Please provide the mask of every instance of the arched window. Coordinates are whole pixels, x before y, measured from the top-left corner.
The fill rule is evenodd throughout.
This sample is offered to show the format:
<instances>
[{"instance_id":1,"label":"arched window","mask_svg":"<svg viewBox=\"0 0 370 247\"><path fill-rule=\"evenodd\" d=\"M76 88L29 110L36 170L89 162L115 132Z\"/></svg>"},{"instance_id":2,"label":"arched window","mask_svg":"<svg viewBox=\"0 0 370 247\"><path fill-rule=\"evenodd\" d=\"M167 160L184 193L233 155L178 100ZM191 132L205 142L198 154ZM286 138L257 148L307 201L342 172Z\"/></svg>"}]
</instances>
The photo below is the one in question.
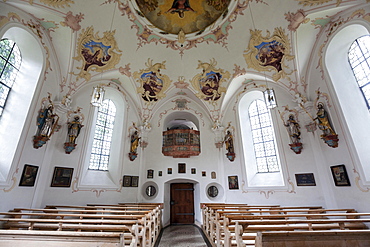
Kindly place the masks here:
<instances>
[{"instance_id":1,"label":"arched window","mask_svg":"<svg viewBox=\"0 0 370 247\"><path fill-rule=\"evenodd\" d=\"M109 162L110 153L112 140L112 136L114 124L116 112L116 107L112 100L107 99L103 101L103 106L99 107L95 126L95 130L92 149L90 158L89 169L92 170L96 170L107 171Z\"/></svg>"},{"instance_id":2,"label":"arched window","mask_svg":"<svg viewBox=\"0 0 370 247\"><path fill-rule=\"evenodd\" d=\"M22 60L20 51L16 43L11 40L7 39L0 40L0 118L3 112L9 95L16 78L18 72L21 65Z\"/></svg>"},{"instance_id":3,"label":"arched window","mask_svg":"<svg viewBox=\"0 0 370 247\"><path fill-rule=\"evenodd\" d=\"M258 99L253 101L249 107L249 118L251 126L252 136L255 156L257 168L257 173L275 172L279 172L279 166L275 148L275 140L270 113L267 108L265 102L262 100Z\"/></svg>"},{"instance_id":4,"label":"arched window","mask_svg":"<svg viewBox=\"0 0 370 247\"><path fill-rule=\"evenodd\" d=\"M366 35L359 38L354 41L349 50L348 54L349 62L359 87L365 99L368 109L370 109L370 36Z\"/></svg>"}]
</instances>

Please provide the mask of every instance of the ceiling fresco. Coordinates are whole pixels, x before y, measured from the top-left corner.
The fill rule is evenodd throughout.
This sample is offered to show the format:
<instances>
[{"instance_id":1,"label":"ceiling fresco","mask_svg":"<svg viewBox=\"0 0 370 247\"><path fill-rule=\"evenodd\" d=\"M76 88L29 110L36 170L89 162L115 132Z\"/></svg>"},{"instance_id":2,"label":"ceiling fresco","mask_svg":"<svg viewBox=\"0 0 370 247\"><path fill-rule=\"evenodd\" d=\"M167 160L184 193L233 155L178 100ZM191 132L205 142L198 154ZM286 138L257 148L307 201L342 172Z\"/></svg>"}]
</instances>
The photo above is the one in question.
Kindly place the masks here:
<instances>
[{"instance_id":1,"label":"ceiling fresco","mask_svg":"<svg viewBox=\"0 0 370 247\"><path fill-rule=\"evenodd\" d=\"M203 30L213 23L223 14L227 13L227 8L231 0L152 0L136 0L138 7L143 15L155 26L160 29L165 33L178 34L182 31L186 34L195 33Z\"/></svg>"},{"instance_id":2,"label":"ceiling fresco","mask_svg":"<svg viewBox=\"0 0 370 247\"><path fill-rule=\"evenodd\" d=\"M222 119L228 104L233 104L245 92L255 88L259 89L268 82L272 85L281 87L294 98L297 93L307 97L307 69L314 56L319 56L319 64L315 65L323 73L322 55L333 33L350 21L357 19L370 22L370 15L366 8L370 4L368 0L230 0L60 0L0 0L0 28L10 24L21 25L30 30L39 41L45 52L45 69L44 78L49 79L50 71L57 71L59 88L58 98L73 97L81 88L90 83L102 83L119 89L137 112L140 117L150 120L152 116L163 104L181 96L190 102L195 102L200 105L212 120ZM317 39L321 34L323 42L319 48L319 53L313 54ZM346 11L346 19L342 16Z\"/></svg>"}]
</instances>

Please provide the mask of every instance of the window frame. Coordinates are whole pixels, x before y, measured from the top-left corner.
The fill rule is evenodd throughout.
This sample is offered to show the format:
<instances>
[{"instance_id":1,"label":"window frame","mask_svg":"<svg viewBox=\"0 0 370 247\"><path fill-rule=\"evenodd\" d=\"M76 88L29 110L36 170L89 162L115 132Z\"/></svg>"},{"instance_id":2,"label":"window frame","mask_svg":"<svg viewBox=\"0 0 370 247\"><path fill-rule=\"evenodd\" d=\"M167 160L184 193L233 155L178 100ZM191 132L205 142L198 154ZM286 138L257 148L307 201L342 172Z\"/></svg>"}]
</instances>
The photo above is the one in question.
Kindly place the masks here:
<instances>
[{"instance_id":1,"label":"window frame","mask_svg":"<svg viewBox=\"0 0 370 247\"><path fill-rule=\"evenodd\" d=\"M6 58L0 52L0 59L5 61L4 63L4 67L0 68L0 85L7 88L8 90L5 97L4 102L2 105L1 102L2 94L0 90L0 109L0 120L6 107L6 104L8 100L10 95L21 66L22 64L22 57L20 49L15 41L12 40L7 38L4 38L0 40L0 47L5 40L12 42L11 47L9 54ZM14 69L17 71L12 70L12 71L8 73L15 73L14 77L13 75L8 77L13 77L12 80L11 80L7 83L2 80L4 73L8 72L4 69L9 65ZM17 60L21 60L19 61L18 61L18 65L16 65L9 61L11 56L13 55L18 57L14 59Z\"/></svg>"},{"instance_id":2,"label":"window frame","mask_svg":"<svg viewBox=\"0 0 370 247\"><path fill-rule=\"evenodd\" d=\"M366 57L364 52L362 48L364 48L359 41L360 40L366 37L368 38L366 39L370 39L370 35L364 35L354 40L354 41L350 46L350 47L347 54L348 54L348 62L358 86L363 96L368 109L370 110L370 92L368 99L366 96L363 89L364 87L368 87L370 91L370 76L368 76L368 78L367 82L362 85L360 85L360 81L355 72L356 68L359 66L367 65L368 70L370 70L370 46L366 47L368 51L368 56ZM361 53L361 56L356 59L356 60L352 62L350 61L354 59L349 56L351 55L351 51L356 49L357 47ZM353 63L355 63L358 62L357 66ZM359 61L362 60L364 61Z\"/></svg>"},{"instance_id":3,"label":"window frame","mask_svg":"<svg viewBox=\"0 0 370 247\"><path fill-rule=\"evenodd\" d=\"M279 166L280 166L277 153L276 146L276 138L274 132L274 128L272 120L271 114L264 100L260 99L254 99L248 107L249 124L251 125L252 138L254 150L257 169L257 173L267 173L280 172ZM265 169L266 171L260 171L263 169L259 163L259 159L266 159ZM257 144L261 144L264 150L259 152L263 152L263 156L257 154L259 153L256 148ZM257 131L261 133L261 137L262 141L257 141L258 137L254 136ZM256 110L255 109L256 114L251 116L251 107L254 107L255 104ZM267 147L272 145L272 149L269 151L273 154L268 156L268 152L266 149ZM252 117L256 117L258 121L258 124L253 125ZM268 117L268 121L262 122L265 113ZM270 164L272 156L275 161L276 159L276 164ZM270 133L271 137L266 134L266 129ZM278 168L273 168L272 166L276 166ZM268 144L269 141L271 144L269 145ZM268 138L271 140L266 140Z\"/></svg>"},{"instance_id":4,"label":"window frame","mask_svg":"<svg viewBox=\"0 0 370 247\"><path fill-rule=\"evenodd\" d=\"M90 153L89 170L104 171L109 171L109 160L111 153L112 139L112 135L115 123L115 117L117 109L116 105L114 103L111 99L106 99L103 101L103 105L98 108L96 121L95 122L95 128L93 139L93 145ZM94 155L99 156L97 168L92 168L93 164L92 165L92 160ZM109 146L107 155L104 152L104 146ZM99 152L94 153L93 150L98 148ZM102 136L99 132L100 126L101 128ZM106 157L106 162L102 163L105 159L102 157ZM102 145L94 145L99 142ZM101 135L101 139L97 137ZM110 120L109 122L109 118L113 118Z\"/></svg>"}]
</instances>

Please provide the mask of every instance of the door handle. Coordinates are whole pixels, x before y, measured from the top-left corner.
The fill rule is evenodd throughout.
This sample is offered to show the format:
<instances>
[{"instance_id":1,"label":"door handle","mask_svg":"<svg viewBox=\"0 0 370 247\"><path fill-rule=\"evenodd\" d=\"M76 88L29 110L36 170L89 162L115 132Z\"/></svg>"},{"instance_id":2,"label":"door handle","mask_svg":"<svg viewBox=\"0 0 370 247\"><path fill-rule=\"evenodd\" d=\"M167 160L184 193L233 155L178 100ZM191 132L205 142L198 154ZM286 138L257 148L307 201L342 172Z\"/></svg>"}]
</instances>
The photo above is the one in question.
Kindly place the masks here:
<instances>
[{"instance_id":1,"label":"door handle","mask_svg":"<svg viewBox=\"0 0 370 247\"><path fill-rule=\"evenodd\" d=\"M170 205L175 205L175 202L174 201L170 201Z\"/></svg>"}]
</instances>

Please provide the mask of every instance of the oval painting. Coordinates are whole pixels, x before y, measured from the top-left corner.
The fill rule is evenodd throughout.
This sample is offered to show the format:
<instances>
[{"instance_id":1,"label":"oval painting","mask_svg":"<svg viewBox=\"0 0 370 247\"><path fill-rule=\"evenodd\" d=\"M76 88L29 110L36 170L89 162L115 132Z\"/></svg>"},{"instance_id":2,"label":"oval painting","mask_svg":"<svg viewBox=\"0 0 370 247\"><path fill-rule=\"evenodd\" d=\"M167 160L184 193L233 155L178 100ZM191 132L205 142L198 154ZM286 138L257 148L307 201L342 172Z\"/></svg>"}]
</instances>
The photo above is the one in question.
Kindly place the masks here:
<instances>
[{"instance_id":1,"label":"oval painting","mask_svg":"<svg viewBox=\"0 0 370 247\"><path fill-rule=\"evenodd\" d=\"M136 0L137 5L143 14L152 24L166 33L177 34L182 30L186 34L202 31L213 23L226 11L227 11L230 0Z\"/></svg>"}]
</instances>

